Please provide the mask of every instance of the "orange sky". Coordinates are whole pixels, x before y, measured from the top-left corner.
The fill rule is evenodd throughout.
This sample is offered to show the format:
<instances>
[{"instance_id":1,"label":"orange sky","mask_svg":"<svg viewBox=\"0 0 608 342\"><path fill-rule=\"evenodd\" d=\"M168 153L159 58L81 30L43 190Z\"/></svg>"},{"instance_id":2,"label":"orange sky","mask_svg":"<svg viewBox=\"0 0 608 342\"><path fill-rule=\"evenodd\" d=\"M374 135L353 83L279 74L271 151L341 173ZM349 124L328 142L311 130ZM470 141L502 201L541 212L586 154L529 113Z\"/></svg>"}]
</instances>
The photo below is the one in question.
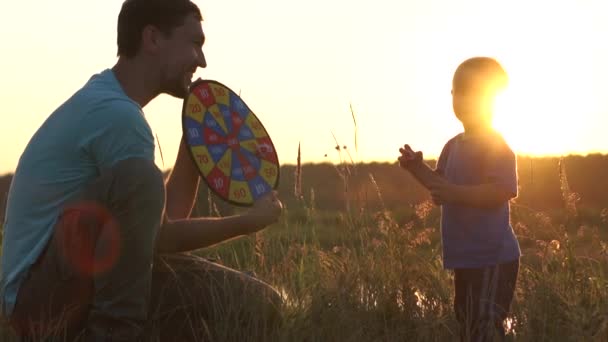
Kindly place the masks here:
<instances>
[{"instance_id":1,"label":"orange sky","mask_svg":"<svg viewBox=\"0 0 608 342\"><path fill-rule=\"evenodd\" d=\"M356 161L362 162L395 160L398 146L407 142L431 156L436 156L447 139L459 132L461 128L451 112L450 83L453 71L463 59L477 55L498 57L509 73L512 81L507 104L502 106L495 124L519 154L555 154L608 152L608 142L605 135L608 106L604 100L608 90L608 43L608 14L602 1L544 1L421 0L407 1L310 0L303 3L274 0L223 0L214 2L198 2L205 18L203 26L208 38L205 48L209 67L196 73L196 77L215 79L238 91L266 127L276 145L281 163L295 163L298 143L302 143L302 161L307 162L338 161L332 132L342 145L347 145ZM30 137L52 111L64 101L93 74L113 65L116 61L115 36L116 19L122 0L59 0L51 2L10 2L0 14L0 30L5 33L0 50L0 88L3 124L0 128L0 174L14 171L20 154ZM146 116L161 143L164 163L157 151L157 164L166 170L172 166L181 132L181 101L162 95L145 108ZM358 151L354 151L354 127L349 105L355 110L358 134Z\"/></svg>"}]
</instances>

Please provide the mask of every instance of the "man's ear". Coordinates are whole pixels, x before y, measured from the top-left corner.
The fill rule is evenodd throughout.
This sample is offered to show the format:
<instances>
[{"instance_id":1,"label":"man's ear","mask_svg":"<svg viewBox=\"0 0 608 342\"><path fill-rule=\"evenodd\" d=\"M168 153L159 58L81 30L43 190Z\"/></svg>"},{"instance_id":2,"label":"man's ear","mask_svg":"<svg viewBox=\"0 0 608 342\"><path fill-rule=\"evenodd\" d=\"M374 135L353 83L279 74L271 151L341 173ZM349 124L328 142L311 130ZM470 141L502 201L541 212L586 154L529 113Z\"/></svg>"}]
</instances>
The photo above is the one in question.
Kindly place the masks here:
<instances>
[{"instance_id":1,"label":"man's ear","mask_svg":"<svg viewBox=\"0 0 608 342\"><path fill-rule=\"evenodd\" d=\"M143 28L142 33L142 41L141 48L143 52L154 54L162 47L163 37L162 33L159 29L152 25L148 25Z\"/></svg>"}]
</instances>

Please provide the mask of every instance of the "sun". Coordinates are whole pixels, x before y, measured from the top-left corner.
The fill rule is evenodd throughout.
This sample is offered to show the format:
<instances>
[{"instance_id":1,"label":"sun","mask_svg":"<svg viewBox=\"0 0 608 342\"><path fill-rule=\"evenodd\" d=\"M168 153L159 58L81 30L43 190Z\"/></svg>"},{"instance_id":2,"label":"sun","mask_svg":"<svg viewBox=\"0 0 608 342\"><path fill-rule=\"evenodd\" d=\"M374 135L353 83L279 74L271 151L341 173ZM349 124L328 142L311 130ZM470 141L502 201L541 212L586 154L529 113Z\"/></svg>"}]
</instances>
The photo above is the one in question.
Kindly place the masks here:
<instances>
[{"instance_id":1,"label":"sun","mask_svg":"<svg viewBox=\"0 0 608 342\"><path fill-rule=\"evenodd\" d=\"M510 75L510 85L497 99L495 105L494 128L501 132L513 149L520 153L534 155L556 155L569 153L577 148L575 143L583 132L584 115L592 110L591 92L588 85L593 84L589 73L582 71L580 65L574 65L563 60L554 59L548 61L543 65L513 65Z\"/></svg>"}]
</instances>

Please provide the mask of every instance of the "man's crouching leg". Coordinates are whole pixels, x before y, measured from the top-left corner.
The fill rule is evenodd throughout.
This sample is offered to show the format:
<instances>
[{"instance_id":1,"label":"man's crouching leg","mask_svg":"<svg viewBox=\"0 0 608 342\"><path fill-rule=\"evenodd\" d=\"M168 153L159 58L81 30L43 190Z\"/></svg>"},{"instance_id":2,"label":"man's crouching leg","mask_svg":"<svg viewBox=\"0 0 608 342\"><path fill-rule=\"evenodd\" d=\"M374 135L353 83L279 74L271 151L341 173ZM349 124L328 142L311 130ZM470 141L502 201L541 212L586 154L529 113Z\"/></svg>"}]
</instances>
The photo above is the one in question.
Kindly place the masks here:
<instances>
[{"instance_id":1,"label":"man's crouching leg","mask_svg":"<svg viewBox=\"0 0 608 342\"><path fill-rule=\"evenodd\" d=\"M70 341L76 337L88 341L135 341L139 339L143 331L148 309L153 251L164 205L164 188L162 174L153 162L141 159L127 159L106 170L79 196L64 209L46 249L31 270L20 289L11 322L21 334L36 338L41 338L58 336L60 341Z\"/></svg>"},{"instance_id":2,"label":"man's crouching leg","mask_svg":"<svg viewBox=\"0 0 608 342\"><path fill-rule=\"evenodd\" d=\"M190 254L178 254L157 256L154 265L152 279L152 291L149 326L149 341L272 341L282 322L282 298L276 290L266 283L249 275Z\"/></svg>"}]
</instances>

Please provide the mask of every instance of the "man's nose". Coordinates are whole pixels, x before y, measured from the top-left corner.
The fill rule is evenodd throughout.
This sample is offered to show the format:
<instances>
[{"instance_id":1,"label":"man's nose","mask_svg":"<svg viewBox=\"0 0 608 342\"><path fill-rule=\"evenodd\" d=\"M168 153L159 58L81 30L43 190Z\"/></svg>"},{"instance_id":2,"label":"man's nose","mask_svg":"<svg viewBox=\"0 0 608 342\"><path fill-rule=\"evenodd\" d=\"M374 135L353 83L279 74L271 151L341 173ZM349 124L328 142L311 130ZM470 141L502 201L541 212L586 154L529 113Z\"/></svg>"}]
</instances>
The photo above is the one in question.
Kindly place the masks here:
<instances>
[{"instance_id":1,"label":"man's nose","mask_svg":"<svg viewBox=\"0 0 608 342\"><path fill-rule=\"evenodd\" d=\"M198 61L197 66L201 68L206 68L207 64L205 56L203 52L201 51L198 57Z\"/></svg>"}]
</instances>

